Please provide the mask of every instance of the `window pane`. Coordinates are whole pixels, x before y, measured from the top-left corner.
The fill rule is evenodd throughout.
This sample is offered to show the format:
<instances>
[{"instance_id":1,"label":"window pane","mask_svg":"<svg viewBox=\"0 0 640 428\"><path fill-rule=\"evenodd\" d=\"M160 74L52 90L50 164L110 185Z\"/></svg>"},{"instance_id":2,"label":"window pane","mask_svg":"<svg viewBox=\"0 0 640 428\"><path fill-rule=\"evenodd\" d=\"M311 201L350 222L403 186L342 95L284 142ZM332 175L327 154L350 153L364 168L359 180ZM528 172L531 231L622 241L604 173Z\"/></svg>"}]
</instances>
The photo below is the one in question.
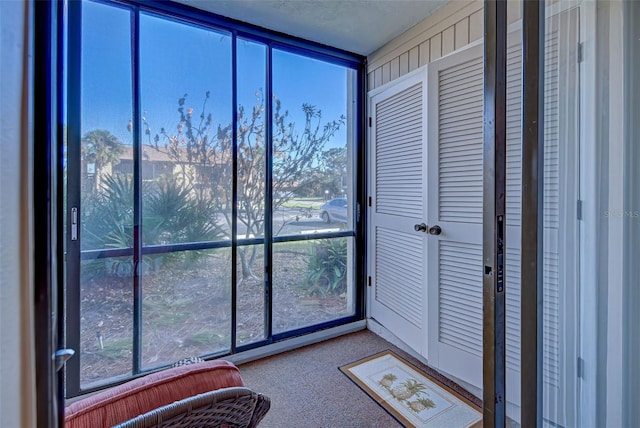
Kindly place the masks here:
<instances>
[{"instance_id":1,"label":"window pane","mask_svg":"<svg viewBox=\"0 0 640 428\"><path fill-rule=\"evenodd\" d=\"M143 241L144 245L217 240L229 235L230 228L224 214L228 207L228 198L232 184L231 169L231 39L229 35L141 13L140 26L140 58L142 118L142 178L144 182ZM128 160L133 152L127 151Z\"/></svg>"},{"instance_id":2,"label":"window pane","mask_svg":"<svg viewBox=\"0 0 640 428\"><path fill-rule=\"evenodd\" d=\"M273 244L273 251L273 332L278 333L335 319L353 314L355 297L354 278L354 238L332 238L332 239L301 241Z\"/></svg>"},{"instance_id":3,"label":"window pane","mask_svg":"<svg viewBox=\"0 0 640 428\"><path fill-rule=\"evenodd\" d=\"M131 117L132 96L131 81L130 14L128 10L85 1L82 5L82 31L83 35L81 57L81 112L81 202L81 250L131 246L133 217L133 189L130 174L120 174L118 168L131 144L131 136L127 131L127 124Z\"/></svg>"},{"instance_id":4,"label":"window pane","mask_svg":"<svg viewBox=\"0 0 640 428\"><path fill-rule=\"evenodd\" d=\"M82 388L89 387L93 383L104 381L114 377L131 374L132 366L133 330L132 257L119 257L85 261L81 262L81 291L80 354L81 366L80 379Z\"/></svg>"},{"instance_id":5,"label":"window pane","mask_svg":"<svg viewBox=\"0 0 640 428\"><path fill-rule=\"evenodd\" d=\"M239 247L237 251L237 333L237 345L243 345L265 339L265 292L264 269L264 246L260 245Z\"/></svg>"},{"instance_id":6,"label":"window pane","mask_svg":"<svg viewBox=\"0 0 640 428\"><path fill-rule=\"evenodd\" d=\"M238 185L238 230L236 235L240 238L263 237L265 224L265 185L266 181L265 134L265 101L264 94L266 70L266 46L241 39L237 39L238 93L238 118L237 129L238 163L237 181ZM231 187L227 191L229 201L231 198Z\"/></svg>"},{"instance_id":7,"label":"window pane","mask_svg":"<svg viewBox=\"0 0 640 428\"><path fill-rule=\"evenodd\" d=\"M273 223L274 235L296 234L330 230L349 229L353 228L353 190L352 179L354 123L355 119L354 102L355 73L343 67L279 50L273 50L273 95L274 99L273 116ZM336 198L345 198L348 204L344 207L335 207L327 203Z\"/></svg>"},{"instance_id":8,"label":"window pane","mask_svg":"<svg viewBox=\"0 0 640 428\"><path fill-rule=\"evenodd\" d=\"M212 250L177 252L143 257L142 279L143 289L142 312L142 368L147 369L174 362L187 357L210 354L230 350L231 313L230 248Z\"/></svg>"},{"instance_id":9,"label":"window pane","mask_svg":"<svg viewBox=\"0 0 640 428\"><path fill-rule=\"evenodd\" d=\"M81 165L69 165L69 169L80 167L80 245L82 251L109 248L132 248L133 224L133 195L132 176L116 172L125 151L131 144L131 136L127 132L126 125L131 116L132 95L131 82L130 14L128 10L85 1L82 5L81 90ZM119 376L131 374L133 338L132 313L132 256L124 257L80 261L79 297L80 305L80 325L67 327L80 330L80 383L83 388ZM74 190L77 183L70 183Z\"/></svg>"}]
</instances>

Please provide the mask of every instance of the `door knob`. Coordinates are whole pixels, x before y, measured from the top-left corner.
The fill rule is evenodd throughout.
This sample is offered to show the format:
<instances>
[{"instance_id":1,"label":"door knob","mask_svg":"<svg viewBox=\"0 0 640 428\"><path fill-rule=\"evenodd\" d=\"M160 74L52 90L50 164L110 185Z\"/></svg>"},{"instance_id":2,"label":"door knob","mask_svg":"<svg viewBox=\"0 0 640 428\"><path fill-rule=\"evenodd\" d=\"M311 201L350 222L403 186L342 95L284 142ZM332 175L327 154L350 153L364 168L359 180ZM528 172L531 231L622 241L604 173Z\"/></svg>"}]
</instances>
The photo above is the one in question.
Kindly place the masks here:
<instances>
[{"instance_id":1,"label":"door knob","mask_svg":"<svg viewBox=\"0 0 640 428\"><path fill-rule=\"evenodd\" d=\"M428 226L424 223L420 223L422 224L415 224L414 226L414 230L418 232L427 232Z\"/></svg>"},{"instance_id":2,"label":"door knob","mask_svg":"<svg viewBox=\"0 0 640 428\"><path fill-rule=\"evenodd\" d=\"M437 225L430 227L428 233L432 235L440 235L442 231L441 227L438 225Z\"/></svg>"}]
</instances>

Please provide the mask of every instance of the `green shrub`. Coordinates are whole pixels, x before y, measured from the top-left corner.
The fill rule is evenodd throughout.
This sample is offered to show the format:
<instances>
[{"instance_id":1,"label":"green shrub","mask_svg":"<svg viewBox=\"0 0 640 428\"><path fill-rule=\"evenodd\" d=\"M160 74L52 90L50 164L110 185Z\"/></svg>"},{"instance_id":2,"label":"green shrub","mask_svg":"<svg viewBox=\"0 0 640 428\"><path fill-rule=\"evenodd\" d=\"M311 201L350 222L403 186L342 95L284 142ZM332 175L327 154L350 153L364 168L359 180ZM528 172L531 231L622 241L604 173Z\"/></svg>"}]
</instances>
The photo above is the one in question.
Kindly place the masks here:
<instances>
[{"instance_id":1,"label":"green shrub","mask_svg":"<svg viewBox=\"0 0 640 428\"><path fill-rule=\"evenodd\" d=\"M302 287L306 289L312 294L331 295L340 295L346 292L347 280L347 240L343 238L336 239L326 239L321 241L312 248L309 258L307 268L307 281Z\"/></svg>"}]
</instances>

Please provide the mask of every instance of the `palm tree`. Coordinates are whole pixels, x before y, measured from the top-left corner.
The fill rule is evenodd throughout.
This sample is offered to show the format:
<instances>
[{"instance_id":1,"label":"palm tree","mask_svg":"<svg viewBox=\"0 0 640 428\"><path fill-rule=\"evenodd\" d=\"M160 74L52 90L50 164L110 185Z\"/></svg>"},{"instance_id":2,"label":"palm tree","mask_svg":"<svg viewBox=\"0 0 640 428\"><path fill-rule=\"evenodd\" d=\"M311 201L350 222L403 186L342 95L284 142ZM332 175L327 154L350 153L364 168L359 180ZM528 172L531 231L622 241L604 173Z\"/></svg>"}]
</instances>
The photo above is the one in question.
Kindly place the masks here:
<instances>
[{"instance_id":1,"label":"palm tree","mask_svg":"<svg viewBox=\"0 0 640 428\"><path fill-rule=\"evenodd\" d=\"M435 402L429 398L423 397L421 397L409 403L410 408L417 413L424 410L429 409L435 408L436 406Z\"/></svg>"},{"instance_id":2,"label":"palm tree","mask_svg":"<svg viewBox=\"0 0 640 428\"><path fill-rule=\"evenodd\" d=\"M82 161L86 163L95 163L95 172L96 178L95 183L96 189L103 168L109 164L116 165L120 160L120 156L123 152L123 145L115 136L108 131L103 129L97 129L86 133L81 142L81 149Z\"/></svg>"}]
</instances>

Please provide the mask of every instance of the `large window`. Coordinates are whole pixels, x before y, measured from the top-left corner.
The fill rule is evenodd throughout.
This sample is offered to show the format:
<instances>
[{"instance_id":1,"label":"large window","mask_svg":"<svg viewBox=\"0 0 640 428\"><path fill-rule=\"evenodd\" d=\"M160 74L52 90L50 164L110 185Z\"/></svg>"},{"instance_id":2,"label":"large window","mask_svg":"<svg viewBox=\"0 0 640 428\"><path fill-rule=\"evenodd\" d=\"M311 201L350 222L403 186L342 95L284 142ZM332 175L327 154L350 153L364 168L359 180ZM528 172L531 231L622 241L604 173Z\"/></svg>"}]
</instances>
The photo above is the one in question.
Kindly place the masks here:
<instances>
[{"instance_id":1,"label":"large window","mask_svg":"<svg viewBox=\"0 0 640 428\"><path fill-rule=\"evenodd\" d=\"M360 239L358 164L360 127L361 58L301 41L289 41L251 27L245 27L171 4L149 7L141 3L87 1L69 3L68 23L66 191L68 195L64 212L67 223L65 325L67 346L80 352L67 364L67 396L73 396L161 367L190 356L218 357L361 318Z\"/></svg>"}]
</instances>

